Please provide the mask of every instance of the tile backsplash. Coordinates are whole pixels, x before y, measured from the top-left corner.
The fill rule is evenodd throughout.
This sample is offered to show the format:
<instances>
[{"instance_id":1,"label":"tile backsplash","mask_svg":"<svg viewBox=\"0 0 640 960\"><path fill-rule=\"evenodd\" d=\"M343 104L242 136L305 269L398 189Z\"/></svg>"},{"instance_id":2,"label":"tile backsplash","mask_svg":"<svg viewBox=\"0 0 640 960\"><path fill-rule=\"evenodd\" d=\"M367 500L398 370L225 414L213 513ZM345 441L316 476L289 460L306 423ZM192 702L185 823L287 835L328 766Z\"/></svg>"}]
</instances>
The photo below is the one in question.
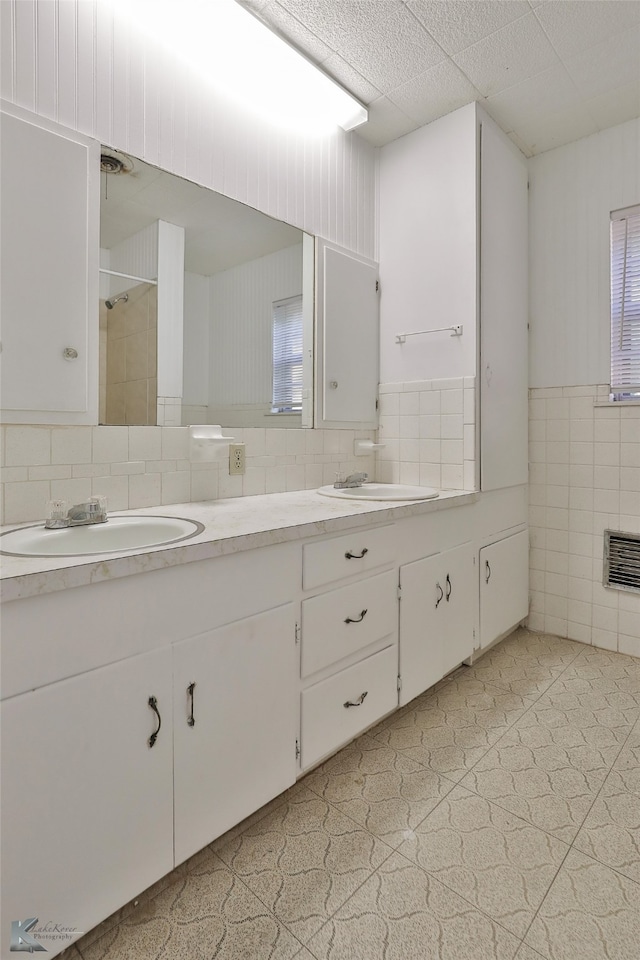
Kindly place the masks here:
<instances>
[{"instance_id":1,"label":"tile backsplash","mask_svg":"<svg viewBox=\"0 0 640 960\"><path fill-rule=\"evenodd\" d=\"M242 476L229 476L227 454L212 462L190 461L188 427L93 426L5 426L1 427L1 489L2 522L7 524L42 520L49 499L62 499L75 503L100 494L107 497L109 511L314 488L334 481L336 472L365 471L374 476L374 456L353 457L354 438L376 439L374 431L233 428L234 442L246 444L246 473Z\"/></svg>"},{"instance_id":2,"label":"tile backsplash","mask_svg":"<svg viewBox=\"0 0 640 960\"><path fill-rule=\"evenodd\" d=\"M476 490L475 434L476 430L475 395L475 377L387 383L380 385L379 441L386 445L379 452L376 479L383 482L396 482L425 485L445 489Z\"/></svg>"},{"instance_id":3,"label":"tile backsplash","mask_svg":"<svg viewBox=\"0 0 640 960\"><path fill-rule=\"evenodd\" d=\"M529 404L529 446L530 608L528 627L640 657L640 594L603 587L604 529L640 534L640 405L608 403L609 385L595 385L531 389Z\"/></svg>"}]
</instances>

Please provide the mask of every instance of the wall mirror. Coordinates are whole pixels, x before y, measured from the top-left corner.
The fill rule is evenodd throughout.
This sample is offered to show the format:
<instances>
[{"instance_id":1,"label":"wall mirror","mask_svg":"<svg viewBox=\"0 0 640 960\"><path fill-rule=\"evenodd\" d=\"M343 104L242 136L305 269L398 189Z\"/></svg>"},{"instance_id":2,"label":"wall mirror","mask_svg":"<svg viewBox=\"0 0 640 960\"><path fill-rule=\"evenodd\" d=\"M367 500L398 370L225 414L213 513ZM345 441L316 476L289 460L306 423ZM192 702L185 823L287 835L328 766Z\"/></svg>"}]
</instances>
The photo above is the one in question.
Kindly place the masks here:
<instances>
[{"instance_id":1,"label":"wall mirror","mask_svg":"<svg viewBox=\"0 0 640 960\"><path fill-rule=\"evenodd\" d=\"M314 238L248 206L103 145L100 164L100 323L99 422L106 424L159 424L219 423L226 427L296 427L312 425Z\"/></svg>"}]
</instances>

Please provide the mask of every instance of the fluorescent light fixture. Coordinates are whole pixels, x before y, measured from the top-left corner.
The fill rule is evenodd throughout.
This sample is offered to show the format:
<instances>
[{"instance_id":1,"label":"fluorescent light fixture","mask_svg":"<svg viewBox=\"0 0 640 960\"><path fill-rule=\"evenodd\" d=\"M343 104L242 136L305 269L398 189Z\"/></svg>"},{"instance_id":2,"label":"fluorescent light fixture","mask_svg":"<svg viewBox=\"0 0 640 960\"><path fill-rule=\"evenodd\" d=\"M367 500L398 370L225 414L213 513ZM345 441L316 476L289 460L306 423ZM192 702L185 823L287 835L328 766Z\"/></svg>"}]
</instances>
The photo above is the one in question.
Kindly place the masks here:
<instances>
[{"instance_id":1,"label":"fluorescent light fixture","mask_svg":"<svg viewBox=\"0 0 640 960\"><path fill-rule=\"evenodd\" d=\"M154 39L173 55L195 69L204 80L261 116L305 134L329 132L338 125L348 131L369 119L367 109L342 87L233 0L107 0L119 16L127 20L143 34Z\"/></svg>"}]
</instances>

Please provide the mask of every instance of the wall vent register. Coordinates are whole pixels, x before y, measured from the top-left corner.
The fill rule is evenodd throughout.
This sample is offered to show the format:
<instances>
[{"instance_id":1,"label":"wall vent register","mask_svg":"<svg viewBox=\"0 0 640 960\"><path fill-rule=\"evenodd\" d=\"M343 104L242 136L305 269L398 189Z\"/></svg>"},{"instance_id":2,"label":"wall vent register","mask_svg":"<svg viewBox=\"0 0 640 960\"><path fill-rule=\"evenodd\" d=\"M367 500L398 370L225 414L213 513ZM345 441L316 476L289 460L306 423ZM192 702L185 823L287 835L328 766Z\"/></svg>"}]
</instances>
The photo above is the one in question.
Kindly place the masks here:
<instances>
[{"instance_id":1,"label":"wall vent register","mask_svg":"<svg viewBox=\"0 0 640 960\"><path fill-rule=\"evenodd\" d=\"M624 590L628 590L640 593L640 535L609 530L605 530L604 559L604 586Z\"/></svg>"}]
</instances>

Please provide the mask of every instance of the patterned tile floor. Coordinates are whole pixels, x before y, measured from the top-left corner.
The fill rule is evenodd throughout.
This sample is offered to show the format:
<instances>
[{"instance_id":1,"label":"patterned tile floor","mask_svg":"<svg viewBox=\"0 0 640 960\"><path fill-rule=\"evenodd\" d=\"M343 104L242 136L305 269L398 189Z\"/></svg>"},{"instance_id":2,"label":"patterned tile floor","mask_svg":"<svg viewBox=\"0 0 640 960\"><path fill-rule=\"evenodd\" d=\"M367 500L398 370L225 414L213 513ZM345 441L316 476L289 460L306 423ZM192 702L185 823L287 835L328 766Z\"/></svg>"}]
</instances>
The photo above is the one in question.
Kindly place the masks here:
<instances>
[{"instance_id":1,"label":"patterned tile floor","mask_svg":"<svg viewBox=\"0 0 640 960\"><path fill-rule=\"evenodd\" d=\"M85 937L65 954L65 960L343 960L636 960L640 957L640 660L520 629L470 667L463 667L353 743Z\"/></svg>"}]
</instances>

